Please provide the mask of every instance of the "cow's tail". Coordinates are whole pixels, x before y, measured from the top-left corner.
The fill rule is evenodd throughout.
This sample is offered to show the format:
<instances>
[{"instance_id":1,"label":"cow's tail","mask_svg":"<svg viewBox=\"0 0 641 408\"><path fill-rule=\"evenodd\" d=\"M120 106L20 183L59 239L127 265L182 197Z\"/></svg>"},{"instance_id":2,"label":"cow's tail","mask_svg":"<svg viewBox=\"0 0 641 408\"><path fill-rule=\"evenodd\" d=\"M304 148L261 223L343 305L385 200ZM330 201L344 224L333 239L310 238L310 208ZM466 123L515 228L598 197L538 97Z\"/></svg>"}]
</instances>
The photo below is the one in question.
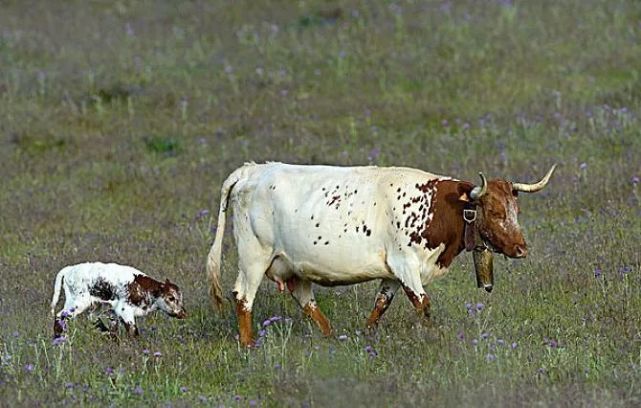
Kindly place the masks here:
<instances>
[{"instance_id":1,"label":"cow's tail","mask_svg":"<svg viewBox=\"0 0 641 408\"><path fill-rule=\"evenodd\" d=\"M226 221L226 212L228 207L230 195L235 184L240 180L247 176L249 168L254 167L256 164L246 164L246 165L234 171L225 181L221 189L220 203L216 231L216 235L212 246L209 252L206 265L206 272L211 282L210 293L215 306L219 311L224 308L223 297L223 292L221 282L221 273L222 247Z\"/></svg>"},{"instance_id":2,"label":"cow's tail","mask_svg":"<svg viewBox=\"0 0 641 408\"><path fill-rule=\"evenodd\" d=\"M65 268L63 268L63 269L59 271L55 279L53 296L50 307L51 315L55 315L55 308L58 302L62 285L65 272Z\"/></svg>"}]
</instances>

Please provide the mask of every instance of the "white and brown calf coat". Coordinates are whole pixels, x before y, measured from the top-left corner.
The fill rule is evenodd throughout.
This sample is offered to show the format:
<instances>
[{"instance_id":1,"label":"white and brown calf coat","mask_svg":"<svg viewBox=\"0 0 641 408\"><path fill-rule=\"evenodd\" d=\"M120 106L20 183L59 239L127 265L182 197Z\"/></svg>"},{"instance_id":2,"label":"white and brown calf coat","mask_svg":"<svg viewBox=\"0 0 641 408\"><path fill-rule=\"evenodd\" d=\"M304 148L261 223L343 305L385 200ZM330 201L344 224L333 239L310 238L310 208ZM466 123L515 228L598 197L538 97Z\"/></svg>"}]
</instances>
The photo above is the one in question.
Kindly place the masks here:
<instances>
[{"instance_id":1,"label":"white and brown calf coat","mask_svg":"<svg viewBox=\"0 0 641 408\"><path fill-rule=\"evenodd\" d=\"M182 295L180 289L167 279L164 283L151 278L142 272L132 267L111 263L84 263L65 267L56 275L53 298L51 304L51 312L53 316L58 301L61 289L65 291L65 303L63 309L56 314L54 325L54 333L56 337L60 336L65 326L63 321L68 318L76 317L94 304L106 304L111 306L113 312L123 323L129 335L138 335L138 330L135 321L135 317L144 316L157 309L161 310L173 317L184 318L186 313L182 303Z\"/></svg>"}]
</instances>

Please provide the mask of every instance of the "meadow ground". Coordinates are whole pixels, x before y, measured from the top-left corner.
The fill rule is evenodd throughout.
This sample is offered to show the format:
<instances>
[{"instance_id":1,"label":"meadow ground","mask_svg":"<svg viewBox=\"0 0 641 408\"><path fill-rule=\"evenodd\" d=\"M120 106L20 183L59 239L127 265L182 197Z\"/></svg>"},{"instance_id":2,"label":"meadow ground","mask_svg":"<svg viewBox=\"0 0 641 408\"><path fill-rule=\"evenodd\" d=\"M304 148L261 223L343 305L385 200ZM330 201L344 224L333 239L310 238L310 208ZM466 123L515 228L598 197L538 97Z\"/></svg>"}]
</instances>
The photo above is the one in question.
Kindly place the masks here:
<instances>
[{"instance_id":1,"label":"meadow ground","mask_svg":"<svg viewBox=\"0 0 641 408\"><path fill-rule=\"evenodd\" d=\"M632 0L504 1L275 1L199 2L95 1L39 2L0 0L0 406L112 405L347 406L632 406L641 405L641 163L641 3ZM263 283L255 309L255 325L272 316L288 317L268 325L262 346L249 352L237 346L235 316L213 313L203 266L211 242L221 182L230 171L249 160L350 165L403 165L475 181L478 173L533 182L554 162L560 165L547 190L522 197L520 220L531 250L527 260L495 260L496 289L491 295L475 288L470 255L459 255L449 275L426 288L432 298L434 326L422 326L407 300L398 295L374 337L361 333L378 283L317 290L317 299L338 332L334 338L323 338L287 295L278 294L272 282ZM183 288L190 317L182 322L158 314L141 320L142 337L117 343L100 336L84 318L73 323L65 344L52 345L49 309L54 275L63 265L97 259L132 264L154 276L171 278ZM236 251L231 239L225 240L223 278L228 291L235 276Z\"/></svg>"}]
</instances>

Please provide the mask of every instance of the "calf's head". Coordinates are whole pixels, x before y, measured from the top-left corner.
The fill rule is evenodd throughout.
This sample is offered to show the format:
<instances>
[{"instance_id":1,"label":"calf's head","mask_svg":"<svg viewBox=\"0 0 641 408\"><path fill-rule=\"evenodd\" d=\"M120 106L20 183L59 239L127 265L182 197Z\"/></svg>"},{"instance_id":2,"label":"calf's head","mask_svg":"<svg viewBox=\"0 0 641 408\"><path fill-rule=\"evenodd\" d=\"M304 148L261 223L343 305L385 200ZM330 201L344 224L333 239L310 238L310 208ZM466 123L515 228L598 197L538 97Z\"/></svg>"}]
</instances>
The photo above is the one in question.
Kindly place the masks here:
<instances>
[{"instance_id":1,"label":"calf's head","mask_svg":"<svg viewBox=\"0 0 641 408\"><path fill-rule=\"evenodd\" d=\"M477 227L481 237L486 244L496 251L513 258L523 258L528 254L527 245L518 222L518 217L519 210L517 198L519 192L537 192L546 186L556 166L555 164L539 182L532 184L510 182L502 179L495 179L488 182L481 172L481 184L473 188L470 192L462 195L460 199L476 204L478 214Z\"/></svg>"},{"instance_id":2,"label":"calf's head","mask_svg":"<svg viewBox=\"0 0 641 408\"><path fill-rule=\"evenodd\" d=\"M178 286L172 283L167 279L161 286L159 295L156 301L159 308L170 316L182 319L186 317L186 311L183 305L183 299L182 294Z\"/></svg>"}]
</instances>

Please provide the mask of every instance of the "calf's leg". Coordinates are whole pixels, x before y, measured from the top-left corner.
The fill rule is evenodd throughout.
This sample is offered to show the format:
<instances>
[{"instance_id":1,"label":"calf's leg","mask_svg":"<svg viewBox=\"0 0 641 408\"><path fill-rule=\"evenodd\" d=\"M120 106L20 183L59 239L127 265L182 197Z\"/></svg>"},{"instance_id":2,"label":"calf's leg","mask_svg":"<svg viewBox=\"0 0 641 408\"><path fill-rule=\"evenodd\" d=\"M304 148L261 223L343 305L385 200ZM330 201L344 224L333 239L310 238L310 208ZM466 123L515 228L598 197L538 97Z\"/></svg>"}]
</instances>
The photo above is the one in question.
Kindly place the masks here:
<instances>
[{"instance_id":1,"label":"calf's leg","mask_svg":"<svg viewBox=\"0 0 641 408\"><path fill-rule=\"evenodd\" d=\"M120 319L124 325L128 335L132 337L137 337L139 334L135 321L134 309L125 303L121 303L114 306L114 312Z\"/></svg>"},{"instance_id":2,"label":"calf's leg","mask_svg":"<svg viewBox=\"0 0 641 408\"><path fill-rule=\"evenodd\" d=\"M91 298L87 293L87 295L71 296L66 297L63 309L57 313L54 322L54 338L61 337L66 328L65 320L74 318L82 313L93 304Z\"/></svg>"},{"instance_id":3,"label":"calf's leg","mask_svg":"<svg viewBox=\"0 0 641 408\"><path fill-rule=\"evenodd\" d=\"M292 295L301 307L306 315L314 321L325 336L329 336L332 334L332 330L330 322L321 311L316 303L312 289L311 282L306 280L301 280L295 277L294 277L287 281L287 285L290 290Z\"/></svg>"}]
</instances>

